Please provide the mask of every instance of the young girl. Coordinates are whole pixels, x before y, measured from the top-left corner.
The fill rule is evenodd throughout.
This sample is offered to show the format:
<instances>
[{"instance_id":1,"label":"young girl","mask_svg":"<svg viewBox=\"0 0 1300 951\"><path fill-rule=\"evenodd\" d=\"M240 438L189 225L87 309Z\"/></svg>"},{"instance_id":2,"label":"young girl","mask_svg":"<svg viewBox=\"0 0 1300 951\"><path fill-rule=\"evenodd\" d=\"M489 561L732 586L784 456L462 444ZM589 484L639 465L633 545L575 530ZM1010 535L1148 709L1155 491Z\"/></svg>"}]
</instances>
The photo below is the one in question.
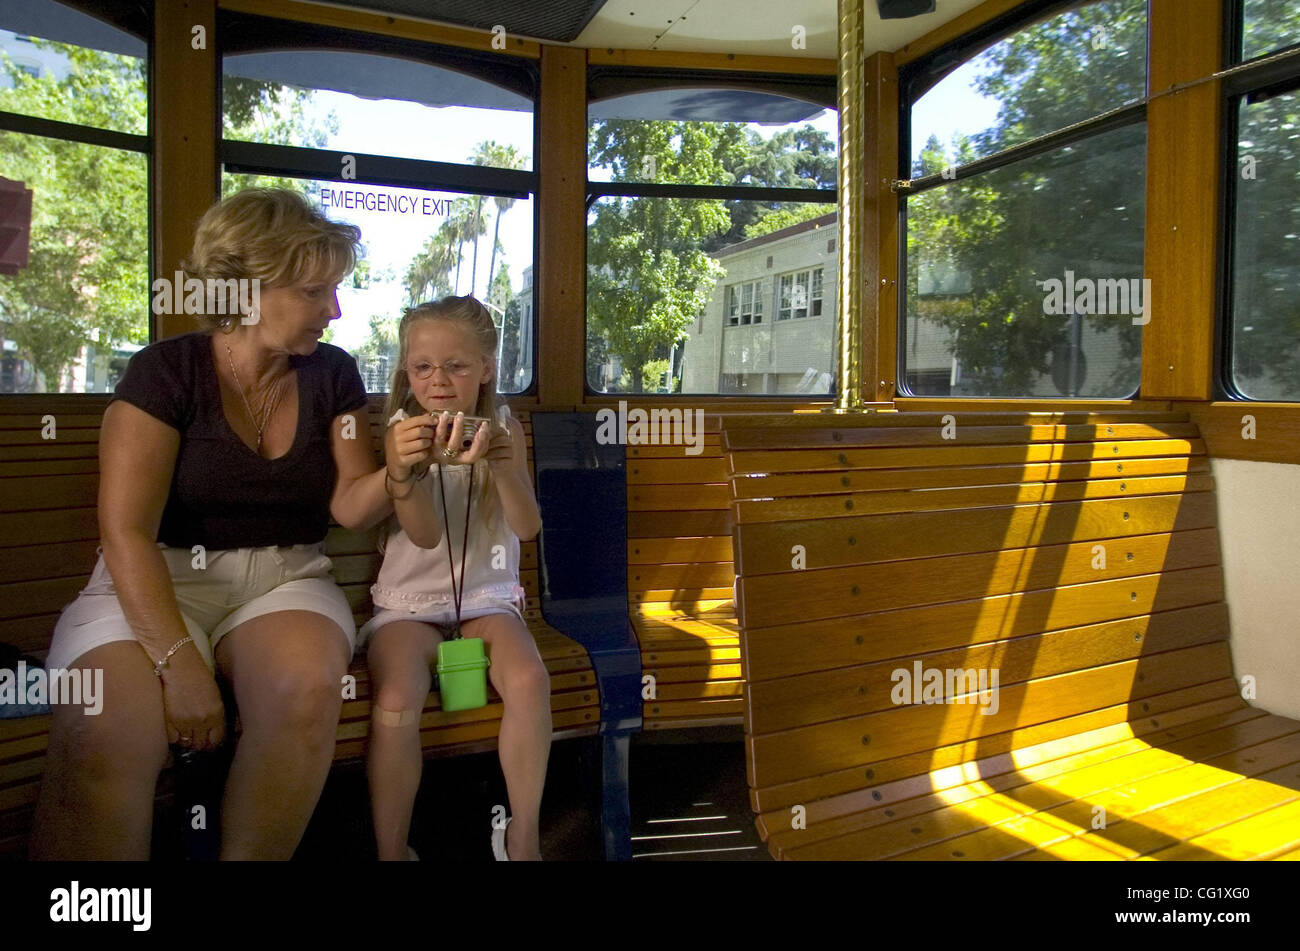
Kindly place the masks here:
<instances>
[{"instance_id":1,"label":"young girl","mask_svg":"<svg viewBox=\"0 0 1300 951\"><path fill-rule=\"evenodd\" d=\"M482 637L490 663L487 675L505 704L499 735L499 755L508 791L512 817L491 835L496 859L539 860L538 818L552 733L549 676L520 612L523 591L518 582L519 540L535 538L541 523L527 466L522 428L498 402L494 379L498 335L488 310L475 297L449 297L407 310L399 326L400 353L385 414L391 417L385 443L388 491L394 502L397 523L386 537L383 563L372 593L377 612L359 636L372 635L368 649L373 713L367 766L379 860L416 859L406 842L423 763L418 726L439 644L459 620L464 637ZM480 427L468 449L462 449L463 415L484 417L495 422Z\"/></svg>"}]
</instances>

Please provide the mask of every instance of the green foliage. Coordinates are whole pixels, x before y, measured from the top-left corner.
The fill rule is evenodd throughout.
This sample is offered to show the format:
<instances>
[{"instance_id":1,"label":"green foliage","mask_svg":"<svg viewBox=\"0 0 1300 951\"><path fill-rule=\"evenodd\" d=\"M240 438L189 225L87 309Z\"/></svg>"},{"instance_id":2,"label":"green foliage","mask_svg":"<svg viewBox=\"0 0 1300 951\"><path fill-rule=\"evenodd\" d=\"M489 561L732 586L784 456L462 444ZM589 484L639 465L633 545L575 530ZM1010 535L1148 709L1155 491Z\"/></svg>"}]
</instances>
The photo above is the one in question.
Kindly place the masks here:
<instances>
[{"instance_id":1,"label":"green foliage","mask_svg":"<svg viewBox=\"0 0 1300 951\"><path fill-rule=\"evenodd\" d=\"M716 283L726 272L710 254L739 241L827 213L834 206L748 201L611 198L596 203L588 218L588 367L593 370L611 356L618 356L624 369L620 384L640 393L645 385L658 389L661 371L652 373L646 368L663 363L670 348L687 338L687 329L706 306ZM613 181L820 188L835 187L837 164L834 141L811 125L781 131L766 140L743 124L690 121L611 120L594 122L589 135L590 163L610 170Z\"/></svg>"},{"instance_id":2,"label":"green foliage","mask_svg":"<svg viewBox=\"0 0 1300 951\"><path fill-rule=\"evenodd\" d=\"M631 370L624 370L619 382L620 391L679 393L681 380L671 380L667 378L672 362L667 359L655 359L647 362L641 369L641 377L638 386L634 388Z\"/></svg>"},{"instance_id":3,"label":"green foliage","mask_svg":"<svg viewBox=\"0 0 1300 951\"><path fill-rule=\"evenodd\" d=\"M961 364L967 393L982 395L1023 396L1043 393L1043 379L1070 353L1071 318L1044 316L1041 282L1074 270L1079 277L1119 279L1142 278L1145 212L1145 127L1131 126L993 171L924 191L907 199L907 277L909 317L933 320L950 333L950 348ZM1146 22L1144 0L1105 0L1038 23L991 48L981 59L977 91L1002 100L997 123L984 133L955 139L948 150L933 136L922 151L917 175L934 174L1105 111L1144 94ZM1084 318L1096 332L1118 335L1118 364L1108 377L1092 370L1074 396L1122 396L1137 387L1142 329L1123 316L1093 314ZM919 296L922 271L932 275L957 275L969 282L969 291Z\"/></svg>"},{"instance_id":4,"label":"green foliage","mask_svg":"<svg viewBox=\"0 0 1300 951\"><path fill-rule=\"evenodd\" d=\"M0 276L0 332L18 346L16 355L32 362L48 390L55 389L83 346L98 339L100 346L147 341L149 324L147 166L144 154L0 131L0 174L22 182L34 192L29 265L12 276ZM144 132L147 121L143 60L40 40L37 45L68 57L69 72L61 81L51 75L29 76L5 57L2 67L14 86L0 90L0 110L130 132Z\"/></svg>"},{"instance_id":5,"label":"green foliage","mask_svg":"<svg viewBox=\"0 0 1300 951\"><path fill-rule=\"evenodd\" d=\"M29 265L14 276L0 276L0 321L5 336L17 344L17 355L33 362L47 390L56 389L84 346L93 342L101 348L149 342L148 207L148 163L144 154L48 138L0 132L1 175L24 182L34 193ZM67 76L30 76L5 57L0 64L13 86L0 89L0 110L143 135L147 128L146 65L143 60L50 41L34 40L37 46L67 57ZM323 144L337 120L316 127L305 118L308 91L230 78L225 83L226 135L237 140ZM260 176L222 176L223 195L254 184L295 187L312 197L319 190L309 182Z\"/></svg>"}]
</instances>

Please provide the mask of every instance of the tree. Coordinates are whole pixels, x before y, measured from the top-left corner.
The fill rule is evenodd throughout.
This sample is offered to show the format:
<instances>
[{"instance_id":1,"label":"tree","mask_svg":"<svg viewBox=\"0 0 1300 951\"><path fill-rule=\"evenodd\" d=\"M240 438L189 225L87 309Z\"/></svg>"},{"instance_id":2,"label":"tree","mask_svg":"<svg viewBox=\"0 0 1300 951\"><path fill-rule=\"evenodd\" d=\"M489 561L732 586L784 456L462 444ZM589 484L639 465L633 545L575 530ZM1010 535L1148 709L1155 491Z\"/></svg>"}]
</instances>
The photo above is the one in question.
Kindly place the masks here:
<instances>
[{"instance_id":1,"label":"tree","mask_svg":"<svg viewBox=\"0 0 1300 951\"><path fill-rule=\"evenodd\" d=\"M143 154L43 137L0 132L1 175L25 182L34 192L30 264L15 275L0 277L0 325L20 357L33 363L47 390L67 386L67 371L88 344L109 349L128 342L142 345L149 340L148 207L147 163ZM1 65L12 86L0 90L0 109L78 124L144 134L147 129L146 66L143 60L51 41L33 40L38 47L55 52L67 61L66 75L30 76L5 56ZM297 142L321 143L327 130L308 123L303 107L309 92L264 83L228 79L224 84L227 136L258 141L280 141L297 135ZM252 182L226 178L222 185L225 193Z\"/></svg>"},{"instance_id":2,"label":"tree","mask_svg":"<svg viewBox=\"0 0 1300 951\"><path fill-rule=\"evenodd\" d=\"M833 204L800 204L747 200L687 200L656 198L609 198L596 203L588 219L588 303L589 329L588 364L593 367L609 357L617 357L623 369L621 380L636 393L662 376L645 369L653 361L667 361L672 348L687 339L687 328L706 306L717 280L726 272L710 254L751 237L834 211ZM766 139L740 122L609 120L593 124L588 148L592 163L610 169L612 181L788 187L835 188L838 167L833 139L811 125L785 129ZM595 346L606 352L598 361Z\"/></svg>"},{"instance_id":3,"label":"tree","mask_svg":"<svg viewBox=\"0 0 1300 951\"><path fill-rule=\"evenodd\" d=\"M1072 319L1044 315L1041 282L1073 270L1081 277L1120 279L1143 277L1145 128L1130 126L999 169L908 197L908 298L911 315L931 318L951 332L951 347L976 392L1006 396L1033 395L1043 379L1075 355L1082 320L1101 333L1119 335L1119 362L1109 380L1092 373L1071 395L1115 395L1137 386L1141 332L1127 317L1098 314ZM950 151L934 138L926 145L916 174L930 174L1009 147L1143 96L1145 88L1146 7L1144 0L1103 0L1042 21L983 53L976 89L1001 103L996 123L988 131L952 141ZM921 267L941 267L969 278L969 293L920 299L918 285Z\"/></svg>"},{"instance_id":4,"label":"tree","mask_svg":"<svg viewBox=\"0 0 1300 951\"><path fill-rule=\"evenodd\" d=\"M588 218L588 319L629 373L633 392L642 392L642 368L651 360L664 357L669 347L685 337L687 327L704 307L723 268L700 247L703 239L730 227L730 219L723 201L648 198L610 198L597 203ZM638 180L643 170L652 170L658 182L689 184L728 182L733 178L722 160L729 152L746 148L739 128L724 124L721 134L711 123L626 120L609 120L593 124L588 151L594 163L611 168L614 181Z\"/></svg>"},{"instance_id":5,"label":"tree","mask_svg":"<svg viewBox=\"0 0 1300 951\"><path fill-rule=\"evenodd\" d=\"M146 160L142 154L49 138L0 132L1 175L24 182L34 192L29 264L15 275L0 277L0 323L5 337L17 345L16 356L31 361L47 390L62 388L66 370L87 344L145 343L148 337L148 258ZM4 57L3 66L13 86L0 90L0 109L74 123L139 133L146 129L145 65L142 60L36 39L37 46L63 54L68 66L66 76L30 76Z\"/></svg>"},{"instance_id":6,"label":"tree","mask_svg":"<svg viewBox=\"0 0 1300 951\"><path fill-rule=\"evenodd\" d=\"M492 139L478 144L472 157L475 164L511 169L523 169L526 161L522 153L513 146L499 144ZM515 204L516 199L496 195L493 200L496 208L494 224L493 245L489 267L487 287L491 288L495 287L495 264L500 243L499 239L501 216Z\"/></svg>"}]
</instances>

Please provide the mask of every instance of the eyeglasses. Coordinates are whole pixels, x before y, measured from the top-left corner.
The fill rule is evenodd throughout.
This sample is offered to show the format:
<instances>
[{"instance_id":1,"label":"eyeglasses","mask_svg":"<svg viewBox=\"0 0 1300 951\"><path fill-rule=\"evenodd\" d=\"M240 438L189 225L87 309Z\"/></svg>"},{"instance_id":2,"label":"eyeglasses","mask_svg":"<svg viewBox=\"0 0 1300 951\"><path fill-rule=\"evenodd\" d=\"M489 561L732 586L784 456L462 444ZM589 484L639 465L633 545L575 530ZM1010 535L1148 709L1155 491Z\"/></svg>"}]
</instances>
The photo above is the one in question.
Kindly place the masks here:
<instances>
[{"instance_id":1,"label":"eyeglasses","mask_svg":"<svg viewBox=\"0 0 1300 951\"><path fill-rule=\"evenodd\" d=\"M440 364L425 362L413 364L408 364L407 369L410 374L417 379L422 380L428 379L436 368L441 368L448 377L466 377L473 368L473 364L456 360L450 360Z\"/></svg>"}]
</instances>

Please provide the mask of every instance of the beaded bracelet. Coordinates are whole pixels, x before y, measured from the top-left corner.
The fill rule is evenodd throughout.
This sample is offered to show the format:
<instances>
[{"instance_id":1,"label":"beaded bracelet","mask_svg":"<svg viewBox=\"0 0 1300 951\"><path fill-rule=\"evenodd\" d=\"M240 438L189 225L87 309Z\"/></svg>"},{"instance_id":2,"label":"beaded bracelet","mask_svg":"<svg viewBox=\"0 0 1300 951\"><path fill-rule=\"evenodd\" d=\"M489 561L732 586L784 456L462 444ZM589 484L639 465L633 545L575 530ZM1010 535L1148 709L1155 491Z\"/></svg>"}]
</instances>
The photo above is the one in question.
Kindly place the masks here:
<instances>
[{"instance_id":1,"label":"beaded bracelet","mask_svg":"<svg viewBox=\"0 0 1300 951\"><path fill-rule=\"evenodd\" d=\"M156 663L153 671L156 676L161 678L163 669L169 666L170 659L182 646L193 641L192 636L189 636L179 641L170 648L162 659Z\"/></svg>"}]
</instances>

